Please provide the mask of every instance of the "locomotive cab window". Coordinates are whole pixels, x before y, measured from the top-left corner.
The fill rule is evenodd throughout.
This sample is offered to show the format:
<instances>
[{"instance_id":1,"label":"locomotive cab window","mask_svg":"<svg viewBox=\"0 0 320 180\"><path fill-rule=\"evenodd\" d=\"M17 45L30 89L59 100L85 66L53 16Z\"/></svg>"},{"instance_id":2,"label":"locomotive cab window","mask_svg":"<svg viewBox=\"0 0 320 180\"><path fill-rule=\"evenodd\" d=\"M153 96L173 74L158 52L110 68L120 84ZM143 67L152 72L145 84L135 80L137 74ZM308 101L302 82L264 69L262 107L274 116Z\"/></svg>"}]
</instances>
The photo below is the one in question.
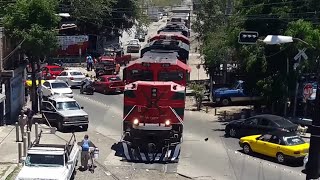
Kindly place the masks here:
<instances>
[{"instance_id":1,"label":"locomotive cab window","mask_svg":"<svg viewBox=\"0 0 320 180\"><path fill-rule=\"evenodd\" d=\"M173 72L161 71L160 73L159 71L158 80L161 81L174 81L183 80L184 78L184 73L182 72L177 71Z\"/></svg>"},{"instance_id":2,"label":"locomotive cab window","mask_svg":"<svg viewBox=\"0 0 320 180\"><path fill-rule=\"evenodd\" d=\"M128 75L129 77L127 78L137 81L141 80L146 81L153 81L153 75L152 71L144 70L131 70Z\"/></svg>"}]
</instances>

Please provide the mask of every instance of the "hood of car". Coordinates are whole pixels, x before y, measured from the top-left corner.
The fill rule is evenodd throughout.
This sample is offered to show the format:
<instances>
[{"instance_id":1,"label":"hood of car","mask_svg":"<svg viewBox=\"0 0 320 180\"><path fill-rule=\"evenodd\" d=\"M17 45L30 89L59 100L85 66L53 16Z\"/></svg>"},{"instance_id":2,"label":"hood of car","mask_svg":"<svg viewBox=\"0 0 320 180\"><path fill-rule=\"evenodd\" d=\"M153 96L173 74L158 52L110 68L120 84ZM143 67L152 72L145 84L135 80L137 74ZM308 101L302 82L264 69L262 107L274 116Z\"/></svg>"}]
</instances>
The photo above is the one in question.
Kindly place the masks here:
<instances>
[{"instance_id":1,"label":"hood of car","mask_svg":"<svg viewBox=\"0 0 320 180\"><path fill-rule=\"evenodd\" d=\"M237 120L234 120L228 123L231 124L238 124L242 123L245 119L241 119Z\"/></svg>"},{"instance_id":2,"label":"hood of car","mask_svg":"<svg viewBox=\"0 0 320 180\"><path fill-rule=\"evenodd\" d=\"M32 167L27 166L23 166L17 177L17 179L44 179L42 180L51 179L63 179L63 177L66 177L67 171L68 170L64 167L36 167L32 166Z\"/></svg>"},{"instance_id":3,"label":"hood of car","mask_svg":"<svg viewBox=\"0 0 320 180\"><path fill-rule=\"evenodd\" d=\"M88 116L88 115L84 110L80 109L78 110L66 110L58 111L59 113L65 117L81 116Z\"/></svg>"}]
</instances>

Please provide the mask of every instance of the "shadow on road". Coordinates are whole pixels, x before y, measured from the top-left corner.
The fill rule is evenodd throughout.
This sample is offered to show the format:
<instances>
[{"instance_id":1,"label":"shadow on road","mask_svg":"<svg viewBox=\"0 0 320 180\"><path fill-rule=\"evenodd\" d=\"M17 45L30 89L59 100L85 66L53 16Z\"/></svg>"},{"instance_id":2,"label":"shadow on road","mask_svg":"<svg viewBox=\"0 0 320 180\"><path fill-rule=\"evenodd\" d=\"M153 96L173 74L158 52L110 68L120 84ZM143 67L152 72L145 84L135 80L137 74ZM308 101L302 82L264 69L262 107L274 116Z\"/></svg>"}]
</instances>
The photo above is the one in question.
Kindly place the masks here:
<instances>
[{"instance_id":1,"label":"shadow on road","mask_svg":"<svg viewBox=\"0 0 320 180\"><path fill-rule=\"evenodd\" d=\"M256 153L251 153L251 154L247 156L249 156L260 159L264 160L278 164L279 164L276 160L275 158L263 155ZM281 165L285 165L291 167L299 167L303 166L303 162L302 161L298 162L300 161L288 161L288 162ZM243 154L244 155L248 155L246 154L242 151L244 150L239 150L237 151Z\"/></svg>"}]
</instances>

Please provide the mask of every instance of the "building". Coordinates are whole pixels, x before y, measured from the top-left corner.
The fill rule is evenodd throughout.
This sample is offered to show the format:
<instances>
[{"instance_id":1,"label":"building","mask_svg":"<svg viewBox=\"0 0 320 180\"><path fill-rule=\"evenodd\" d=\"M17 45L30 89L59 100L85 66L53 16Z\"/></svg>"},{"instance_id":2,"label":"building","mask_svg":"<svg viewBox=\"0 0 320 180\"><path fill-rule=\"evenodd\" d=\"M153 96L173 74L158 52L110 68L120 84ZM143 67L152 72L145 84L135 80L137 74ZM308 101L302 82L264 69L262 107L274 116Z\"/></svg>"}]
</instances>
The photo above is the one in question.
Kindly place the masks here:
<instances>
[{"instance_id":1,"label":"building","mask_svg":"<svg viewBox=\"0 0 320 180\"><path fill-rule=\"evenodd\" d=\"M19 42L12 42L9 38L5 36L4 32L4 28L0 27L0 79L1 86L0 97L0 125L8 124L12 124L16 122L21 109L24 104L25 83L24 83L26 64L24 61L18 48Z\"/></svg>"}]
</instances>

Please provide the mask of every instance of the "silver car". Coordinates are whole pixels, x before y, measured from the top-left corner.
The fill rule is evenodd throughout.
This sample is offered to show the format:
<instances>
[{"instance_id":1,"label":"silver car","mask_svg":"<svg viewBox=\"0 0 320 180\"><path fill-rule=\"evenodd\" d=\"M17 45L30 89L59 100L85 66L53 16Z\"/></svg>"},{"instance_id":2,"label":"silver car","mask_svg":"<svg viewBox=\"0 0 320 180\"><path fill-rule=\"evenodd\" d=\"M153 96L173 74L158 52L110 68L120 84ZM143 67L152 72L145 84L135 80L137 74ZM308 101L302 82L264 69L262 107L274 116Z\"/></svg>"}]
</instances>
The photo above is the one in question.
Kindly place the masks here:
<instances>
[{"instance_id":1,"label":"silver car","mask_svg":"<svg viewBox=\"0 0 320 180\"><path fill-rule=\"evenodd\" d=\"M127 53L139 53L141 47L140 43L138 39L134 39L130 40L127 46Z\"/></svg>"}]
</instances>

